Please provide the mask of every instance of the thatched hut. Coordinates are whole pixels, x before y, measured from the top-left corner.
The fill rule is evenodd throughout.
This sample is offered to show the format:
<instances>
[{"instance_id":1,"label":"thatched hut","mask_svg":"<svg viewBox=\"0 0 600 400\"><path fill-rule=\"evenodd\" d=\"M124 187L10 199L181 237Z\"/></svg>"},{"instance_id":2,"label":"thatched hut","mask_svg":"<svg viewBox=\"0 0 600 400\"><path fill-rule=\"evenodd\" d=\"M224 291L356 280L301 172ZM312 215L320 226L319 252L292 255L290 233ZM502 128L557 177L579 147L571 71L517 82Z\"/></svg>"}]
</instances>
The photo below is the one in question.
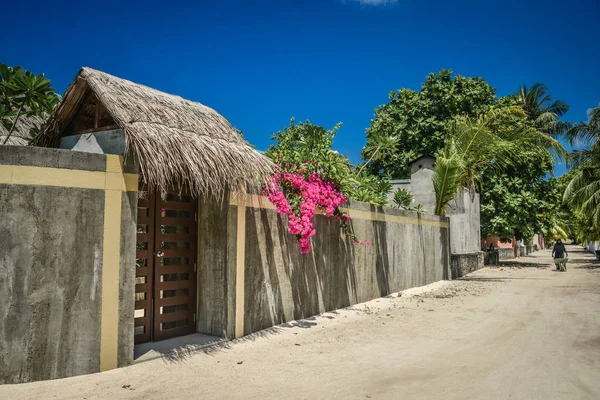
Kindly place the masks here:
<instances>
[{"instance_id":1,"label":"thatched hut","mask_svg":"<svg viewBox=\"0 0 600 400\"><path fill-rule=\"evenodd\" d=\"M48 147L59 147L60 137L119 128L125 133L127 153L135 155L139 161L141 180L152 187L156 187L164 193L173 182L184 183L194 195L222 196L227 188L236 191L244 191L247 185L258 182L271 171L271 164L269 160L251 147L238 131L221 115L209 107L86 67L80 71L66 91L62 101L48 121L46 134L40 137L36 144Z\"/></svg>"},{"instance_id":2,"label":"thatched hut","mask_svg":"<svg viewBox=\"0 0 600 400\"><path fill-rule=\"evenodd\" d=\"M131 303L131 323L136 343L151 342L197 332L223 336L225 331L209 321L222 320L223 309L213 305L216 297L211 290L219 290L218 266L225 267L227 258L227 246L209 244L217 229L223 229L227 221L216 214L228 208L230 192L244 192L250 187L259 185L272 172L272 163L262 154L252 148L238 131L221 115L209 107L89 68L82 68L66 91L61 102L48 120L44 134L38 137L35 145L124 156L127 167L139 165L139 179L142 185L139 193L128 193L124 200L129 202L124 209L138 210L132 219L138 224L121 228L121 237L130 228L136 245L129 250L121 248L121 254L132 259L121 263L132 270L130 280L123 278L120 283L133 295L135 285L135 307ZM214 276L214 284L210 283L210 276ZM127 347L119 348L127 354Z\"/></svg>"}]
</instances>

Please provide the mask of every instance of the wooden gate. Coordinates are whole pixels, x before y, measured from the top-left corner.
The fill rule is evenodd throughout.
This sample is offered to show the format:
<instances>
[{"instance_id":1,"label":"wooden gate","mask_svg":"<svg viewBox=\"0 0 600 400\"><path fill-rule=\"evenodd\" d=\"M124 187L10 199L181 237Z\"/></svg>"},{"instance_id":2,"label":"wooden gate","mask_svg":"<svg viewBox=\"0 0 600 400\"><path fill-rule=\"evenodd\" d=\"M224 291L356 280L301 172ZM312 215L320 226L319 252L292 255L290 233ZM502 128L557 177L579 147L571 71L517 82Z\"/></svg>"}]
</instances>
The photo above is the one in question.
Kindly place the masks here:
<instances>
[{"instance_id":1,"label":"wooden gate","mask_svg":"<svg viewBox=\"0 0 600 400\"><path fill-rule=\"evenodd\" d=\"M187 190L174 189L162 196L155 191L149 195L142 186L138 203L136 269L135 334L135 343L162 340L195 332L196 310L197 213L197 202Z\"/></svg>"}]
</instances>

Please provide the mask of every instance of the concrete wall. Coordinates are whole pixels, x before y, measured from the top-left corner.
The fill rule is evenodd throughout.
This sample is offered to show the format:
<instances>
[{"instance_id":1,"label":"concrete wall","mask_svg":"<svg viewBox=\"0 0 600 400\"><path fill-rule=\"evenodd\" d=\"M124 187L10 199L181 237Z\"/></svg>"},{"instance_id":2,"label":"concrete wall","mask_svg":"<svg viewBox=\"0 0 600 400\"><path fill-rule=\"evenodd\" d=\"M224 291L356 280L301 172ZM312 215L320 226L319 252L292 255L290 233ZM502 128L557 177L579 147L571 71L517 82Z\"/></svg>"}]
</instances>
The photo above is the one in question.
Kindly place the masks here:
<instances>
[{"instance_id":1,"label":"concrete wall","mask_svg":"<svg viewBox=\"0 0 600 400\"><path fill-rule=\"evenodd\" d=\"M451 229L451 254L461 254L481 251L480 245L481 241L480 214L480 207L479 194L475 194L473 201L468 191L466 190L458 193L457 197L451 202L448 208L447 214L450 219Z\"/></svg>"},{"instance_id":2,"label":"concrete wall","mask_svg":"<svg viewBox=\"0 0 600 400\"><path fill-rule=\"evenodd\" d=\"M58 378L100 371L131 363L133 355L133 313L135 270L135 224L137 208L137 174L134 166L123 171L120 157L32 147L0 146L0 284L0 383L15 383Z\"/></svg>"},{"instance_id":3,"label":"concrete wall","mask_svg":"<svg viewBox=\"0 0 600 400\"><path fill-rule=\"evenodd\" d=\"M435 209L436 199L432 179L434 172L430 169L423 168L414 172L409 181L405 182L392 183L393 190L391 195L392 197L397 188L404 188L413 194L414 201L413 205L422 205L425 211L431 212Z\"/></svg>"},{"instance_id":4,"label":"concrete wall","mask_svg":"<svg viewBox=\"0 0 600 400\"><path fill-rule=\"evenodd\" d=\"M126 138L124 132L119 129L110 130L62 137L60 138L60 148L83 152L105 154L125 155L126 146Z\"/></svg>"},{"instance_id":5,"label":"concrete wall","mask_svg":"<svg viewBox=\"0 0 600 400\"><path fill-rule=\"evenodd\" d=\"M219 203L211 200L201 199L199 203L198 222L198 260L197 297L198 301L197 310L197 332L222 337L233 337L235 333L235 314L233 313L235 305L235 264L231 265L230 259L235 259L235 248L234 244L236 240L236 213L230 213L230 205L225 201ZM233 270L229 270L231 266Z\"/></svg>"},{"instance_id":6,"label":"concrete wall","mask_svg":"<svg viewBox=\"0 0 600 400\"><path fill-rule=\"evenodd\" d=\"M499 259L501 260L514 259L515 257L514 248L501 248L496 250L500 251L499 252Z\"/></svg>"},{"instance_id":7,"label":"concrete wall","mask_svg":"<svg viewBox=\"0 0 600 400\"><path fill-rule=\"evenodd\" d=\"M199 222L208 221L200 242L199 280L199 332L218 334L229 337L240 337L285 322L352 305L408 288L427 284L449 278L449 252L448 219L353 202L348 209L356 236L373 244L369 247L354 245L342 234L338 223L319 214L315 218L317 234L312 240L312 251L305 255L300 254L296 238L287 232L287 218L277 214L270 202L261 196L239 196L231 198L230 204L218 205L202 202ZM219 222L219 228L209 228L208 223L215 214ZM215 304L224 305L220 310Z\"/></svg>"},{"instance_id":8,"label":"concrete wall","mask_svg":"<svg viewBox=\"0 0 600 400\"><path fill-rule=\"evenodd\" d=\"M465 259L460 261L461 264L471 264L473 260L481 260L479 268L483 267L483 255L479 254L481 250L480 205L479 194L475 194L472 200L468 191L465 189L460 191L447 208L446 214L450 219L450 233L451 253L455 255L465 255ZM421 204L425 211L432 213L435 209L436 197L433 185L433 181L435 158L426 156L411 163L411 180L402 180L392 181L393 192L389 195L389 200L393 199L393 193L398 188L408 189L414 196L414 205Z\"/></svg>"},{"instance_id":9,"label":"concrete wall","mask_svg":"<svg viewBox=\"0 0 600 400\"><path fill-rule=\"evenodd\" d=\"M475 271L480 268L484 263L484 252L474 252L466 254L451 254L451 265L452 279L456 279L464 276L471 272Z\"/></svg>"}]
</instances>

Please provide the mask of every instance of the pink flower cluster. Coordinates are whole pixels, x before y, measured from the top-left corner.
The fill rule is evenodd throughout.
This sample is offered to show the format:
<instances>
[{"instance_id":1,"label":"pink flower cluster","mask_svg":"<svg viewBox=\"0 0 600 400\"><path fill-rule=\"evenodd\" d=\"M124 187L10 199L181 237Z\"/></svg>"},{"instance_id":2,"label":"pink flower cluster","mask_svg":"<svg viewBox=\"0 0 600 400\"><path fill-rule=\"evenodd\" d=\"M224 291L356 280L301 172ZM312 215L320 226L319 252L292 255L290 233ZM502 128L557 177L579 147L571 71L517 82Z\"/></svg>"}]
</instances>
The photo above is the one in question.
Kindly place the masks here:
<instances>
[{"instance_id":1,"label":"pink flower cluster","mask_svg":"<svg viewBox=\"0 0 600 400\"><path fill-rule=\"evenodd\" d=\"M289 222L288 233L298 236L300 252L304 254L310 252L310 238L316 234L313 223L313 218L317 210L321 210L328 216L336 215L336 220L340 220L338 207L347 201L346 197L341 193L338 186L328 180L319 172L311 172L310 168L296 167L284 171L277 165L278 170L272 177L263 192L276 207L277 212L289 216ZM348 221L348 216L341 216L344 222Z\"/></svg>"},{"instance_id":2,"label":"pink flower cluster","mask_svg":"<svg viewBox=\"0 0 600 400\"><path fill-rule=\"evenodd\" d=\"M276 211L289 217L288 233L298 236L300 252L304 254L310 251L310 238L316 234L312 220L318 210L328 216L333 218L340 223L342 230L351 240L354 245L363 245L370 246L369 242L357 239L349 223L349 217L340 211L339 206L348 200L341 192L339 185L324 175L319 168L318 163L306 161L300 165L286 162L279 153L274 156L280 163L276 165L277 171L266 184L263 194L276 206Z\"/></svg>"}]
</instances>

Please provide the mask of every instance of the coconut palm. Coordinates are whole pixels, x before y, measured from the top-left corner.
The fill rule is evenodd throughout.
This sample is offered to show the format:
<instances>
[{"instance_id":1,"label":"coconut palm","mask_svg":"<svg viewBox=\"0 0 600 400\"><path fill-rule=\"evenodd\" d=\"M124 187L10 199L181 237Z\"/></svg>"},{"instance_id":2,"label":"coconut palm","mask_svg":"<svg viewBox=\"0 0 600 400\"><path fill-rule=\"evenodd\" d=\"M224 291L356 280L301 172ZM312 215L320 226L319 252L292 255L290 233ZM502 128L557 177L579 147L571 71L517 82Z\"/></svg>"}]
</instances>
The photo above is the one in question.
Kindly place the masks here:
<instances>
[{"instance_id":1,"label":"coconut palm","mask_svg":"<svg viewBox=\"0 0 600 400\"><path fill-rule=\"evenodd\" d=\"M590 227L597 231L600 229L600 105L590 111L588 122L581 122L572 126L567 133L571 143L586 146L584 150L575 151L571 154L570 159L572 163L576 168L576 172L572 179L565 190L564 197L564 201L569 204L585 217L590 223Z\"/></svg>"},{"instance_id":2,"label":"coconut palm","mask_svg":"<svg viewBox=\"0 0 600 400\"><path fill-rule=\"evenodd\" d=\"M576 166L592 160L595 154L600 153L599 145L600 147L600 105L590 111L589 114L588 122L582 122L572 125L568 130L566 134L569 139L570 144L584 147L586 149L582 150L574 151L571 156L571 162Z\"/></svg>"},{"instance_id":3,"label":"coconut palm","mask_svg":"<svg viewBox=\"0 0 600 400\"><path fill-rule=\"evenodd\" d=\"M524 110L519 107L503 107L491 111L475 120L465 117L457 119L449 128L449 132L445 147L437 158L434 171L433 184L436 195L435 214L444 216L447 205L456 197L459 190L466 187L473 197L480 182L480 173L486 167L490 167L501 172L506 169L523 163L533 152L550 153L558 157L566 157L566 152L559 142L535 128L528 120Z\"/></svg>"},{"instance_id":4,"label":"coconut palm","mask_svg":"<svg viewBox=\"0 0 600 400\"><path fill-rule=\"evenodd\" d=\"M564 201L586 216L592 227L600 228L600 154L593 160L581 165L579 169L565 190Z\"/></svg>"},{"instance_id":5,"label":"coconut palm","mask_svg":"<svg viewBox=\"0 0 600 400\"><path fill-rule=\"evenodd\" d=\"M543 132L549 134L556 134L561 132L565 126L558 120L569 110L569 106L564 102L560 100L553 100L551 95L548 92L548 87L542 83L535 83L529 88L525 85L520 85L518 95L521 104L520 105L528 116L535 124L538 129Z\"/></svg>"}]
</instances>

